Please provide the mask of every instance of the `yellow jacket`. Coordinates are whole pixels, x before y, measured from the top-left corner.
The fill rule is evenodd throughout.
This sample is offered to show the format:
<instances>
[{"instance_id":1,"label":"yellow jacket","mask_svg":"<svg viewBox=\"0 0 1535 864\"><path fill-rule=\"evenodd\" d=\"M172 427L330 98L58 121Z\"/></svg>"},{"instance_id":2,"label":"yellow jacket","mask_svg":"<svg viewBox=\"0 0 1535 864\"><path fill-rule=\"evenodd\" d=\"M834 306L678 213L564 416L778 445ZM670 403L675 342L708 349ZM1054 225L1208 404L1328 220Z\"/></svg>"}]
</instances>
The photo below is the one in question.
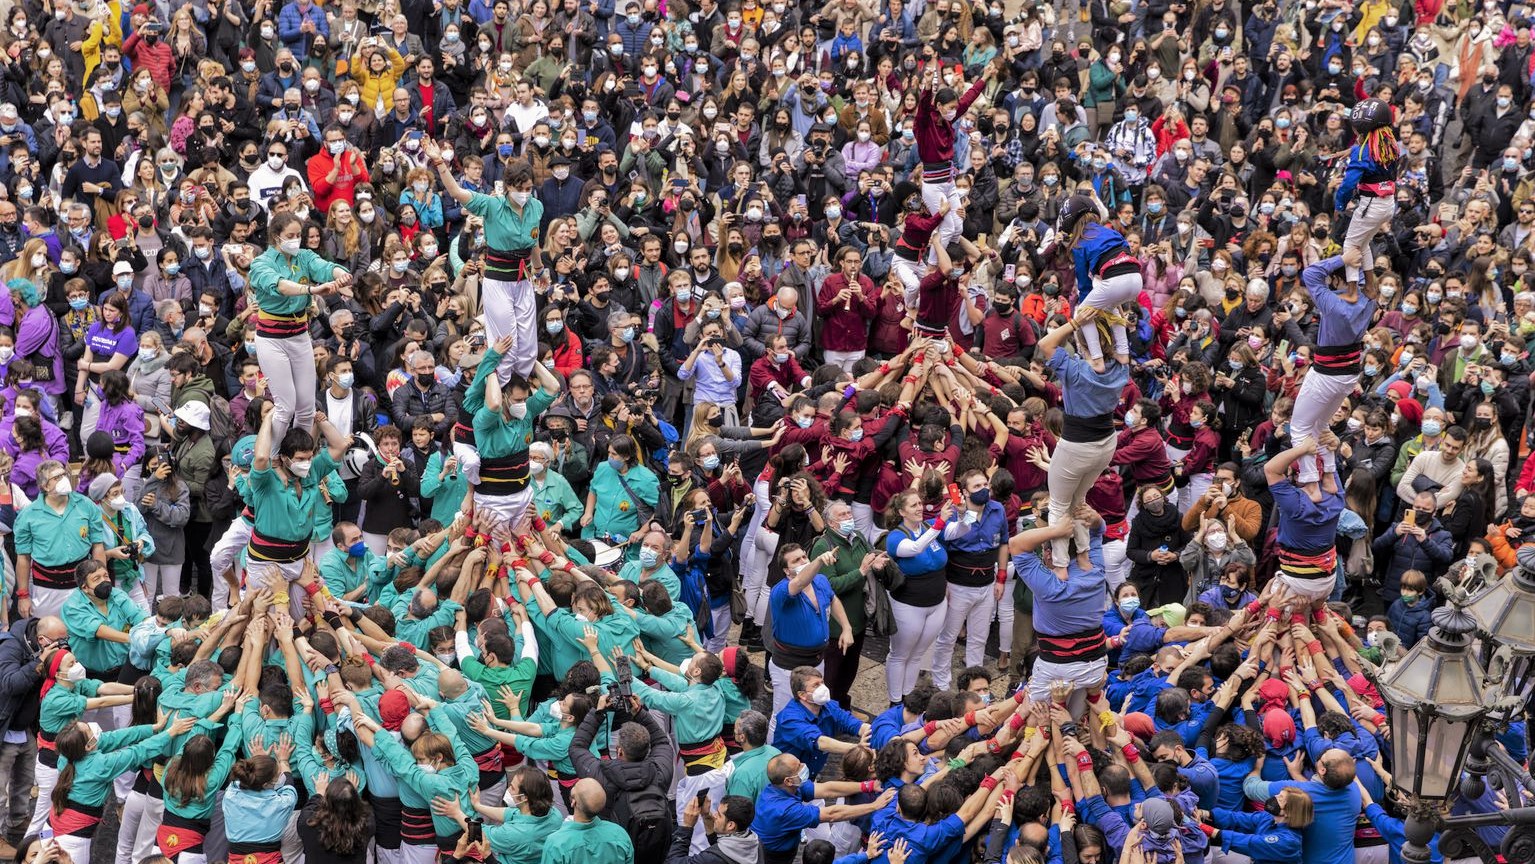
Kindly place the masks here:
<instances>
[{"instance_id":1,"label":"yellow jacket","mask_svg":"<svg viewBox=\"0 0 1535 864\"><path fill-rule=\"evenodd\" d=\"M350 72L360 86L360 99L362 104L382 117L384 113L393 109L393 91L397 86L407 67L405 60L393 46L384 45L382 50L386 51L391 65L381 74L374 75L363 58L361 50L350 60ZM381 100L384 111L379 111L377 107Z\"/></svg>"},{"instance_id":2,"label":"yellow jacket","mask_svg":"<svg viewBox=\"0 0 1535 864\"><path fill-rule=\"evenodd\" d=\"M97 19L91 23L81 49L84 62L84 80L88 81L91 73L100 63L102 50L109 45L121 48L123 40L120 9L115 1L107 4L109 12L105 19ZM84 119L94 119L92 116Z\"/></svg>"}]
</instances>

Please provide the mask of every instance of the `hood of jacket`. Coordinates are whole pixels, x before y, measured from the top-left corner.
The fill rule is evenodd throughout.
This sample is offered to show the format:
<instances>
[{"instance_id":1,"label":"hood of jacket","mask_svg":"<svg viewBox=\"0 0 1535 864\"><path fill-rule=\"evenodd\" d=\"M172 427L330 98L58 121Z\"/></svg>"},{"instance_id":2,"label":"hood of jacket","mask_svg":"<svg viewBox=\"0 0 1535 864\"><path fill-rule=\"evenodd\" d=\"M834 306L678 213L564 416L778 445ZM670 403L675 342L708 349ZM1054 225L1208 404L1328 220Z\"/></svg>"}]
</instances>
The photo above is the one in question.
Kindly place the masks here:
<instances>
[{"instance_id":1,"label":"hood of jacket","mask_svg":"<svg viewBox=\"0 0 1535 864\"><path fill-rule=\"evenodd\" d=\"M715 849L723 859L734 864L758 864L762 859L762 849L760 841L754 833L747 832L743 834L724 835L718 838Z\"/></svg>"}]
</instances>

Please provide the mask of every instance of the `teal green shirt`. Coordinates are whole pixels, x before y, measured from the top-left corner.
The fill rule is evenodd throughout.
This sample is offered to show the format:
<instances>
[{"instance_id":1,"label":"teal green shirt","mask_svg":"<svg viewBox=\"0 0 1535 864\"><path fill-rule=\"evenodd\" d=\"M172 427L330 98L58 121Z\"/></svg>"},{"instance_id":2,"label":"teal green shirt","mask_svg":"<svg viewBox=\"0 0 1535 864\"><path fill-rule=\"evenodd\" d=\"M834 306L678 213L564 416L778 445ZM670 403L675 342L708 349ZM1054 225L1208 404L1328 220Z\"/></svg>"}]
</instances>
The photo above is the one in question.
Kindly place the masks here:
<instances>
[{"instance_id":1,"label":"teal green shirt","mask_svg":"<svg viewBox=\"0 0 1535 864\"><path fill-rule=\"evenodd\" d=\"M86 709L87 699L98 697L100 682L90 679L85 679L70 685L58 682L43 696L39 711L39 725L42 731L55 736L73 722L78 721Z\"/></svg>"},{"instance_id":2,"label":"teal green shirt","mask_svg":"<svg viewBox=\"0 0 1535 864\"><path fill-rule=\"evenodd\" d=\"M729 774L726 784L726 795L739 795L748 797L755 801L761 792L768 784L767 766L770 761L781 753L778 749L769 744L753 750L743 752L731 757L727 770Z\"/></svg>"},{"instance_id":3,"label":"teal green shirt","mask_svg":"<svg viewBox=\"0 0 1535 864\"><path fill-rule=\"evenodd\" d=\"M322 558L319 565L320 575L333 595L339 598L355 590L369 580L371 575L383 569L386 560L366 550L362 558L351 557L346 550L337 548L328 551Z\"/></svg>"},{"instance_id":4,"label":"teal green shirt","mask_svg":"<svg viewBox=\"0 0 1535 864\"><path fill-rule=\"evenodd\" d=\"M430 457L420 479L420 496L431 501L430 517L446 525L450 524L456 516L468 491L468 482L461 470L456 470L446 478L441 478L444 457L441 451L436 451Z\"/></svg>"},{"instance_id":5,"label":"teal green shirt","mask_svg":"<svg viewBox=\"0 0 1535 864\"><path fill-rule=\"evenodd\" d=\"M668 564L662 564L652 573L645 575L638 561L630 561L624 565L619 574L620 579L640 584L648 580L658 581L666 590L669 597L673 600L674 604L681 602L681 589L680 580Z\"/></svg>"},{"instance_id":6,"label":"teal green shirt","mask_svg":"<svg viewBox=\"0 0 1535 864\"><path fill-rule=\"evenodd\" d=\"M494 196L481 193L473 193L465 209L483 219L487 245L492 251L511 252L530 249L535 246L539 236L544 207L539 199L530 197L519 214L512 203L505 196Z\"/></svg>"},{"instance_id":7,"label":"teal green shirt","mask_svg":"<svg viewBox=\"0 0 1535 864\"><path fill-rule=\"evenodd\" d=\"M534 505L541 518L551 525L557 521L567 528L575 527L584 513L584 505L576 495L568 481L560 473L547 469L541 474L534 474L532 484Z\"/></svg>"},{"instance_id":8,"label":"teal green shirt","mask_svg":"<svg viewBox=\"0 0 1535 864\"><path fill-rule=\"evenodd\" d=\"M309 542L314 509L324 503L318 487L319 479L334 471L337 466L328 449L321 445L314 456L309 474L301 479L297 493L292 485L285 485L272 466L249 472L249 502L255 511L254 531L266 537L291 542Z\"/></svg>"},{"instance_id":9,"label":"teal green shirt","mask_svg":"<svg viewBox=\"0 0 1535 864\"><path fill-rule=\"evenodd\" d=\"M332 281L337 265L306 249L302 249L291 258L275 248L269 248L251 263L249 283L261 313L280 316L295 316L307 311L314 299L308 295L284 295L278 290L279 280L287 280L303 284L319 284ZM311 476L318 476L324 473L316 471Z\"/></svg>"},{"instance_id":10,"label":"teal green shirt","mask_svg":"<svg viewBox=\"0 0 1535 864\"><path fill-rule=\"evenodd\" d=\"M574 726L563 726L556 722L541 723L543 735L539 737L518 734L514 736L514 745L525 757L545 761L556 771L567 776L574 774L574 768L569 756L575 730Z\"/></svg>"},{"instance_id":11,"label":"teal green shirt","mask_svg":"<svg viewBox=\"0 0 1535 864\"><path fill-rule=\"evenodd\" d=\"M482 701L490 701L491 697L480 684L469 680L465 692L455 699L441 702L440 707L444 714L453 724L467 749L473 754L482 754L499 744L472 729L469 723L469 715L483 712Z\"/></svg>"},{"instance_id":12,"label":"teal green shirt","mask_svg":"<svg viewBox=\"0 0 1535 864\"><path fill-rule=\"evenodd\" d=\"M472 419L485 404L485 390L482 379L478 379L480 386L475 386L472 382L465 392L460 415L469 417L472 426ZM487 345L477 369L493 370L497 368L503 355L492 346Z\"/></svg>"},{"instance_id":13,"label":"teal green shirt","mask_svg":"<svg viewBox=\"0 0 1535 864\"><path fill-rule=\"evenodd\" d=\"M633 845L626 831L619 825L595 817L590 823L583 823L572 820L565 821L557 831L548 837L540 864L630 864L634 859Z\"/></svg>"},{"instance_id":14,"label":"teal green shirt","mask_svg":"<svg viewBox=\"0 0 1535 864\"><path fill-rule=\"evenodd\" d=\"M606 535L617 535L626 539L639 528L639 503L632 499L637 496L647 507L654 508L659 500L659 486L655 474L643 466L631 467L620 482L620 476L605 459L596 466L590 485L590 492L596 500L593 522L583 531L583 536L590 538ZM635 492L632 497L625 487L625 482Z\"/></svg>"},{"instance_id":15,"label":"teal green shirt","mask_svg":"<svg viewBox=\"0 0 1535 864\"><path fill-rule=\"evenodd\" d=\"M680 666L682 662L694 655L692 650L678 638L685 633L691 633L697 642L697 634L692 632L694 623L689 608L678 601L665 615L656 616L639 609L635 622L641 634L642 641L647 649L670 664Z\"/></svg>"},{"instance_id":16,"label":"teal green shirt","mask_svg":"<svg viewBox=\"0 0 1535 864\"><path fill-rule=\"evenodd\" d=\"M526 451L532 438L536 420L555 400L556 396L540 387L528 398L526 415L520 419L507 419L501 413L482 406L475 412L473 423L476 445L483 458L499 458Z\"/></svg>"},{"instance_id":17,"label":"teal green shirt","mask_svg":"<svg viewBox=\"0 0 1535 864\"><path fill-rule=\"evenodd\" d=\"M725 707L725 722L733 724L745 710L751 708L751 702L745 698L733 680L726 676L722 675L713 686L720 691Z\"/></svg>"},{"instance_id":18,"label":"teal green shirt","mask_svg":"<svg viewBox=\"0 0 1535 864\"><path fill-rule=\"evenodd\" d=\"M107 530L99 508L84 495L71 493L62 513L57 512L42 498L17 512L14 528L16 554L30 555L34 561L52 567L75 563L90 555L93 543L107 544Z\"/></svg>"},{"instance_id":19,"label":"teal green shirt","mask_svg":"<svg viewBox=\"0 0 1535 864\"><path fill-rule=\"evenodd\" d=\"M430 802L437 797L457 799L462 807L470 808L469 795L477 794L479 770L470 752L441 707L436 707L428 714L428 724L431 729L448 737L452 743L455 762L435 773L423 772L411 752L387 734L376 734L374 751L399 781L400 798L403 805L421 809L430 809ZM433 813L432 817L436 834L445 837L455 835L460 829L454 820Z\"/></svg>"},{"instance_id":20,"label":"teal green shirt","mask_svg":"<svg viewBox=\"0 0 1535 864\"><path fill-rule=\"evenodd\" d=\"M236 752L242 739L241 732L241 714L234 714L229 717L229 725L222 745L216 754L215 761L207 776L206 792L201 797L184 801L167 791L164 796L165 811L187 819L211 820L214 805L228 778L236 758ZM312 750L302 738L295 738L294 746L295 758L301 758L302 753Z\"/></svg>"},{"instance_id":21,"label":"teal green shirt","mask_svg":"<svg viewBox=\"0 0 1535 864\"><path fill-rule=\"evenodd\" d=\"M295 747L301 746L300 739L293 735L295 728L295 719L301 710L300 703L294 701L294 716L283 718L264 719L260 713L260 699L251 699L242 710L242 729L243 749L247 756L254 752L252 744L259 738L264 746L268 748L273 747L282 735L289 735L295 741ZM303 742L303 746L313 746L308 742Z\"/></svg>"},{"instance_id":22,"label":"teal green shirt","mask_svg":"<svg viewBox=\"0 0 1535 864\"><path fill-rule=\"evenodd\" d=\"M559 830L565 818L552 807L543 817L534 816L509 808L505 811L506 821L500 825L484 825L484 837L502 864L539 864L545 844L545 840Z\"/></svg>"},{"instance_id":23,"label":"teal green shirt","mask_svg":"<svg viewBox=\"0 0 1535 864\"><path fill-rule=\"evenodd\" d=\"M428 643L428 635L431 630L443 626L454 625L456 614L462 607L458 602L450 599L440 599L432 615L420 620L410 620L400 616L397 621L395 636L397 640L409 642L423 650L430 651L432 646Z\"/></svg>"},{"instance_id":24,"label":"teal green shirt","mask_svg":"<svg viewBox=\"0 0 1535 864\"><path fill-rule=\"evenodd\" d=\"M125 633L147 616L121 589L114 588L106 603L106 610L102 610L80 590L71 591L64 601L61 616L71 635L70 642L72 654L89 670L100 673L116 669L127 660L129 644L99 639L95 634L102 625Z\"/></svg>"},{"instance_id":25,"label":"teal green shirt","mask_svg":"<svg viewBox=\"0 0 1535 864\"><path fill-rule=\"evenodd\" d=\"M140 725L121 730L103 731L98 738L97 746L75 765L75 780L69 794L69 800L86 807L102 807L112 790L113 783L117 776L165 753L170 738L165 732L155 733L151 725ZM59 766L61 773L68 761L60 755Z\"/></svg>"},{"instance_id":26,"label":"teal green shirt","mask_svg":"<svg viewBox=\"0 0 1535 864\"><path fill-rule=\"evenodd\" d=\"M691 684L683 677L658 668L652 668L649 675L666 690L656 689L639 680L634 681L633 690L646 707L669 714L673 719L675 737L679 745L695 745L707 742L719 736L723 725L725 709L724 701L719 691L710 685Z\"/></svg>"}]
</instances>

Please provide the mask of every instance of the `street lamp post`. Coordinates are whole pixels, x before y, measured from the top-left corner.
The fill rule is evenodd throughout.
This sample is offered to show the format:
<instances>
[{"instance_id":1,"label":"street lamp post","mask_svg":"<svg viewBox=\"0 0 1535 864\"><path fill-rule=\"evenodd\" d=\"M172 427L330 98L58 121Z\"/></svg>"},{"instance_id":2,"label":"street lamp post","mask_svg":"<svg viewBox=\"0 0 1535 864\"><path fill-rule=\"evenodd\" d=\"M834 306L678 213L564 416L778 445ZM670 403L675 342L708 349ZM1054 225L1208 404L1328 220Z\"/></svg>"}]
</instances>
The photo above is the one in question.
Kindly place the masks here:
<instances>
[{"instance_id":1,"label":"street lamp post","mask_svg":"<svg viewBox=\"0 0 1535 864\"><path fill-rule=\"evenodd\" d=\"M1500 849L1506 862L1535 863L1535 808L1514 808L1499 812L1447 816L1452 799L1475 800L1484 796L1487 775L1496 767L1503 783L1535 784L1495 739L1495 734L1523 709L1535 676L1535 623L1535 590L1535 574L1519 572L1482 591L1473 601L1460 588L1440 583L1448 603L1433 613L1434 628L1402 658L1381 668L1367 670L1385 704L1392 733L1393 787L1409 799L1402 858L1405 864L1428 864L1431 857L1429 846L1438 832L1440 850L1446 859L1472 854L1491 864L1499 855L1474 832L1477 827L1512 826ZM1509 788L1510 800L1517 801L1518 788ZM1480 636L1482 651L1475 650Z\"/></svg>"}]
</instances>

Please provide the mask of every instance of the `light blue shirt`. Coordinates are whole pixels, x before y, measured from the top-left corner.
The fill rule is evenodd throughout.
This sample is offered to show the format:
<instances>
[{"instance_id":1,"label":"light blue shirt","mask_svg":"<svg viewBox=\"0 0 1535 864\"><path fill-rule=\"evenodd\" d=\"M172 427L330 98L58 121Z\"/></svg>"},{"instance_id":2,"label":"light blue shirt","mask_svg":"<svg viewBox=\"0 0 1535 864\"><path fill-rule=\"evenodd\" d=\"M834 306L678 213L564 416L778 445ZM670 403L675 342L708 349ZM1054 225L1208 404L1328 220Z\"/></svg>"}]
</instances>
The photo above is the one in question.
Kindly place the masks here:
<instances>
[{"instance_id":1,"label":"light blue shirt","mask_svg":"<svg viewBox=\"0 0 1535 864\"><path fill-rule=\"evenodd\" d=\"M727 381L711 350L700 353L691 370L686 363L680 367L677 376L682 381L693 380L695 385L694 404L710 403L733 404L737 401L737 392L742 379L742 365L739 353L726 347L723 352L725 367L730 370L731 376Z\"/></svg>"}]
</instances>

